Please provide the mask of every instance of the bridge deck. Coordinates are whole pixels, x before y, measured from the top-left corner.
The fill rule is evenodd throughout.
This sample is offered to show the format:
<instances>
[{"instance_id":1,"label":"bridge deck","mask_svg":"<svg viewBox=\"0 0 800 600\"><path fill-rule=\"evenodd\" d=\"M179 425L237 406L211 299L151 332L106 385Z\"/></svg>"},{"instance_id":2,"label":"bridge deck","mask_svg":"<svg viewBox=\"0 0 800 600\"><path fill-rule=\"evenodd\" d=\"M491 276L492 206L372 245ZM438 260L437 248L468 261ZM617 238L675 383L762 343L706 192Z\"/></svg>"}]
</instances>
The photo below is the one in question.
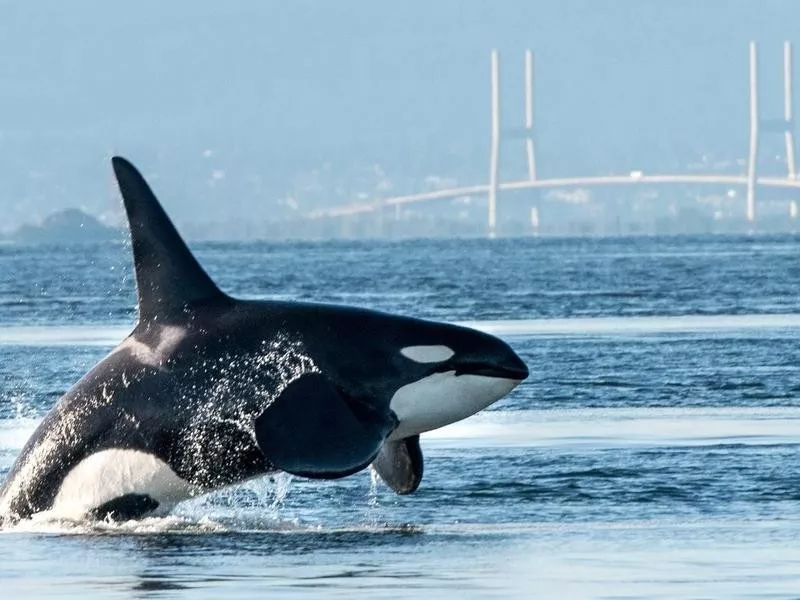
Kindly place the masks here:
<instances>
[{"instance_id":1,"label":"bridge deck","mask_svg":"<svg viewBox=\"0 0 800 600\"><path fill-rule=\"evenodd\" d=\"M571 178L557 178L517 181L498 184L498 190L519 190L611 185L648 184L701 184L741 186L747 185L747 177L742 175L619 175ZM386 198L375 202L351 204L330 209L313 211L308 215L313 218L333 217L372 212L383 207L417 203L480 194L488 194L491 187L487 184L482 184ZM759 177L756 181L760 186L791 188L800 190L800 179L793 179L773 177Z\"/></svg>"}]
</instances>

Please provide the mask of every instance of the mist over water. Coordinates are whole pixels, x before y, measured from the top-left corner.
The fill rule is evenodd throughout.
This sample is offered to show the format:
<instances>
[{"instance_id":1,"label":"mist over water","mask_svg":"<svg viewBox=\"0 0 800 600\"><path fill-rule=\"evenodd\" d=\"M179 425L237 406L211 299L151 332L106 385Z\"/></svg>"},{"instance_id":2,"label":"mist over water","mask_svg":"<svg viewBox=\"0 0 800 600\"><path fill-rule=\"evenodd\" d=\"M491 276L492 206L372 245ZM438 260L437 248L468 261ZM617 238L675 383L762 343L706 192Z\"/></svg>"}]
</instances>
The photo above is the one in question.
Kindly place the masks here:
<instances>
[{"instance_id":1,"label":"mist over water","mask_svg":"<svg viewBox=\"0 0 800 600\"><path fill-rule=\"evenodd\" d=\"M422 436L426 475L416 495L398 497L366 472L332 483L278 475L184 502L169 517L117 524L37 519L0 532L0 571L8 597L51 596L114 597L249 597L267 592L284 597L420 597L786 597L796 593L800 499L795 465L800 444L800 327L798 243L792 236L581 240L413 241L399 243L199 244L193 249L225 291L244 297L335 301L467 324L505 337L531 368L531 377L508 397L475 417ZM67 247L0 246L0 476L4 476L40 419L66 389L128 333L136 316L127 247L110 244Z\"/></svg>"},{"instance_id":2,"label":"mist over water","mask_svg":"<svg viewBox=\"0 0 800 600\"><path fill-rule=\"evenodd\" d=\"M535 51L535 129L539 177L688 171L689 164L723 162L736 171L748 148L747 45L752 39L762 43L762 106L765 120L782 115L780 42L797 40L795 0L723 0L519 2L469 3L453 0L374 3L363 0L329 3L302 0L223 4L209 0L169 3L151 0L130 4L93 0L16 2L0 1L0 78L7 92L0 96L0 148L3 158L0 186L1 231L72 206L115 221L122 215L110 181L109 156L119 152L135 160L157 187L183 231L242 237L243 229L271 218L353 202L359 194L404 194L425 189L427 177L467 185L487 182L489 149L489 50L496 47L501 53L503 129L523 125L523 51ZM500 177L507 182L527 174L522 144L510 139L505 146ZM764 135L761 174L786 174L775 154L784 152L781 135Z\"/></svg>"}]
</instances>

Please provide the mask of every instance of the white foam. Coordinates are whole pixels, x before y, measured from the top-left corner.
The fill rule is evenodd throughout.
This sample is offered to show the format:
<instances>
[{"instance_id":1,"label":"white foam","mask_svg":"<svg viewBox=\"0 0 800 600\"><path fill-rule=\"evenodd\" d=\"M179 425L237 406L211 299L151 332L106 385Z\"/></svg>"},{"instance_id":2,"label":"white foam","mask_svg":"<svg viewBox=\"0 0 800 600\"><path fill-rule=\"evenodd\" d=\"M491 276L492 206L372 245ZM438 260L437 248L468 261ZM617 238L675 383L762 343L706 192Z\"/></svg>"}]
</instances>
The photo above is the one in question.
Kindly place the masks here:
<instances>
[{"instance_id":1,"label":"white foam","mask_svg":"<svg viewBox=\"0 0 800 600\"><path fill-rule=\"evenodd\" d=\"M162 533L208 533L229 531L225 526L207 517L192 519L175 515L159 517L146 517L138 520L120 521L91 521L83 519L68 519L48 511L33 515L30 519L22 520L6 528L0 528L0 534L39 533L77 535L113 534L136 535L146 535Z\"/></svg>"}]
</instances>

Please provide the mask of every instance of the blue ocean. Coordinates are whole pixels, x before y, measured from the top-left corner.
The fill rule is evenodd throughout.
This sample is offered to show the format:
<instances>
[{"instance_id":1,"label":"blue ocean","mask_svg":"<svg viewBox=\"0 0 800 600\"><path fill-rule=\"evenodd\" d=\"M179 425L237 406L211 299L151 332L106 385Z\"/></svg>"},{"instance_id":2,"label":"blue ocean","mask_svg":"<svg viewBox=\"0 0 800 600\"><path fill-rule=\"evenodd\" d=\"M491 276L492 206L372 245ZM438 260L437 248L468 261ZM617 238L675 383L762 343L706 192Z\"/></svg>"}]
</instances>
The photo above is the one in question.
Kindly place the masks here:
<instances>
[{"instance_id":1,"label":"blue ocean","mask_svg":"<svg viewBox=\"0 0 800 600\"><path fill-rule=\"evenodd\" d=\"M508 397L471 418L422 436L426 475L416 494L398 497L368 471L337 481L313 481L279 474L185 502L169 516L124 523L30 520L0 532L0 595L4 598L68 597L127 598L789 598L800 593L800 237L711 237L567 239L429 240L295 243L191 243L201 263L225 291L240 297L341 303L463 324L493 333L508 341L531 368L531 376ZM129 246L112 243L68 246L0 245L0 478L4 477L40 419L75 381L129 333L136 319L135 294Z\"/></svg>"}]
</instances>

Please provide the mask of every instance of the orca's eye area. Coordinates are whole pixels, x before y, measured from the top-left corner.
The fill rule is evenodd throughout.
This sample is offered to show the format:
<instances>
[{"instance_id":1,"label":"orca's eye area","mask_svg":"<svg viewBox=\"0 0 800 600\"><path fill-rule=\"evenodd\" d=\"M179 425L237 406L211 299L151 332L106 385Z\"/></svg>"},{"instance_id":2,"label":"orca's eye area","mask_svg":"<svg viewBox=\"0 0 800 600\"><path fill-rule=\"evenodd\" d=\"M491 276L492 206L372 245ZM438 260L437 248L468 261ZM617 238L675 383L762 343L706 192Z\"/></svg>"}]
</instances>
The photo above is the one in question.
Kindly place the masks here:
<instances>
[{"instance_id":1,"label":"orca's eye area","mask_svg":"<svg viewBox=\"0 0 800 600\"><path fill-rule=\"evenodd\" d=\"M416 346L408 346L401 349L400 353L407 358L415 362L423 364L436 363L442 362L451 358L455 355L455 351L446 345L418 345Z\"/></svg>"}]
</instances>

